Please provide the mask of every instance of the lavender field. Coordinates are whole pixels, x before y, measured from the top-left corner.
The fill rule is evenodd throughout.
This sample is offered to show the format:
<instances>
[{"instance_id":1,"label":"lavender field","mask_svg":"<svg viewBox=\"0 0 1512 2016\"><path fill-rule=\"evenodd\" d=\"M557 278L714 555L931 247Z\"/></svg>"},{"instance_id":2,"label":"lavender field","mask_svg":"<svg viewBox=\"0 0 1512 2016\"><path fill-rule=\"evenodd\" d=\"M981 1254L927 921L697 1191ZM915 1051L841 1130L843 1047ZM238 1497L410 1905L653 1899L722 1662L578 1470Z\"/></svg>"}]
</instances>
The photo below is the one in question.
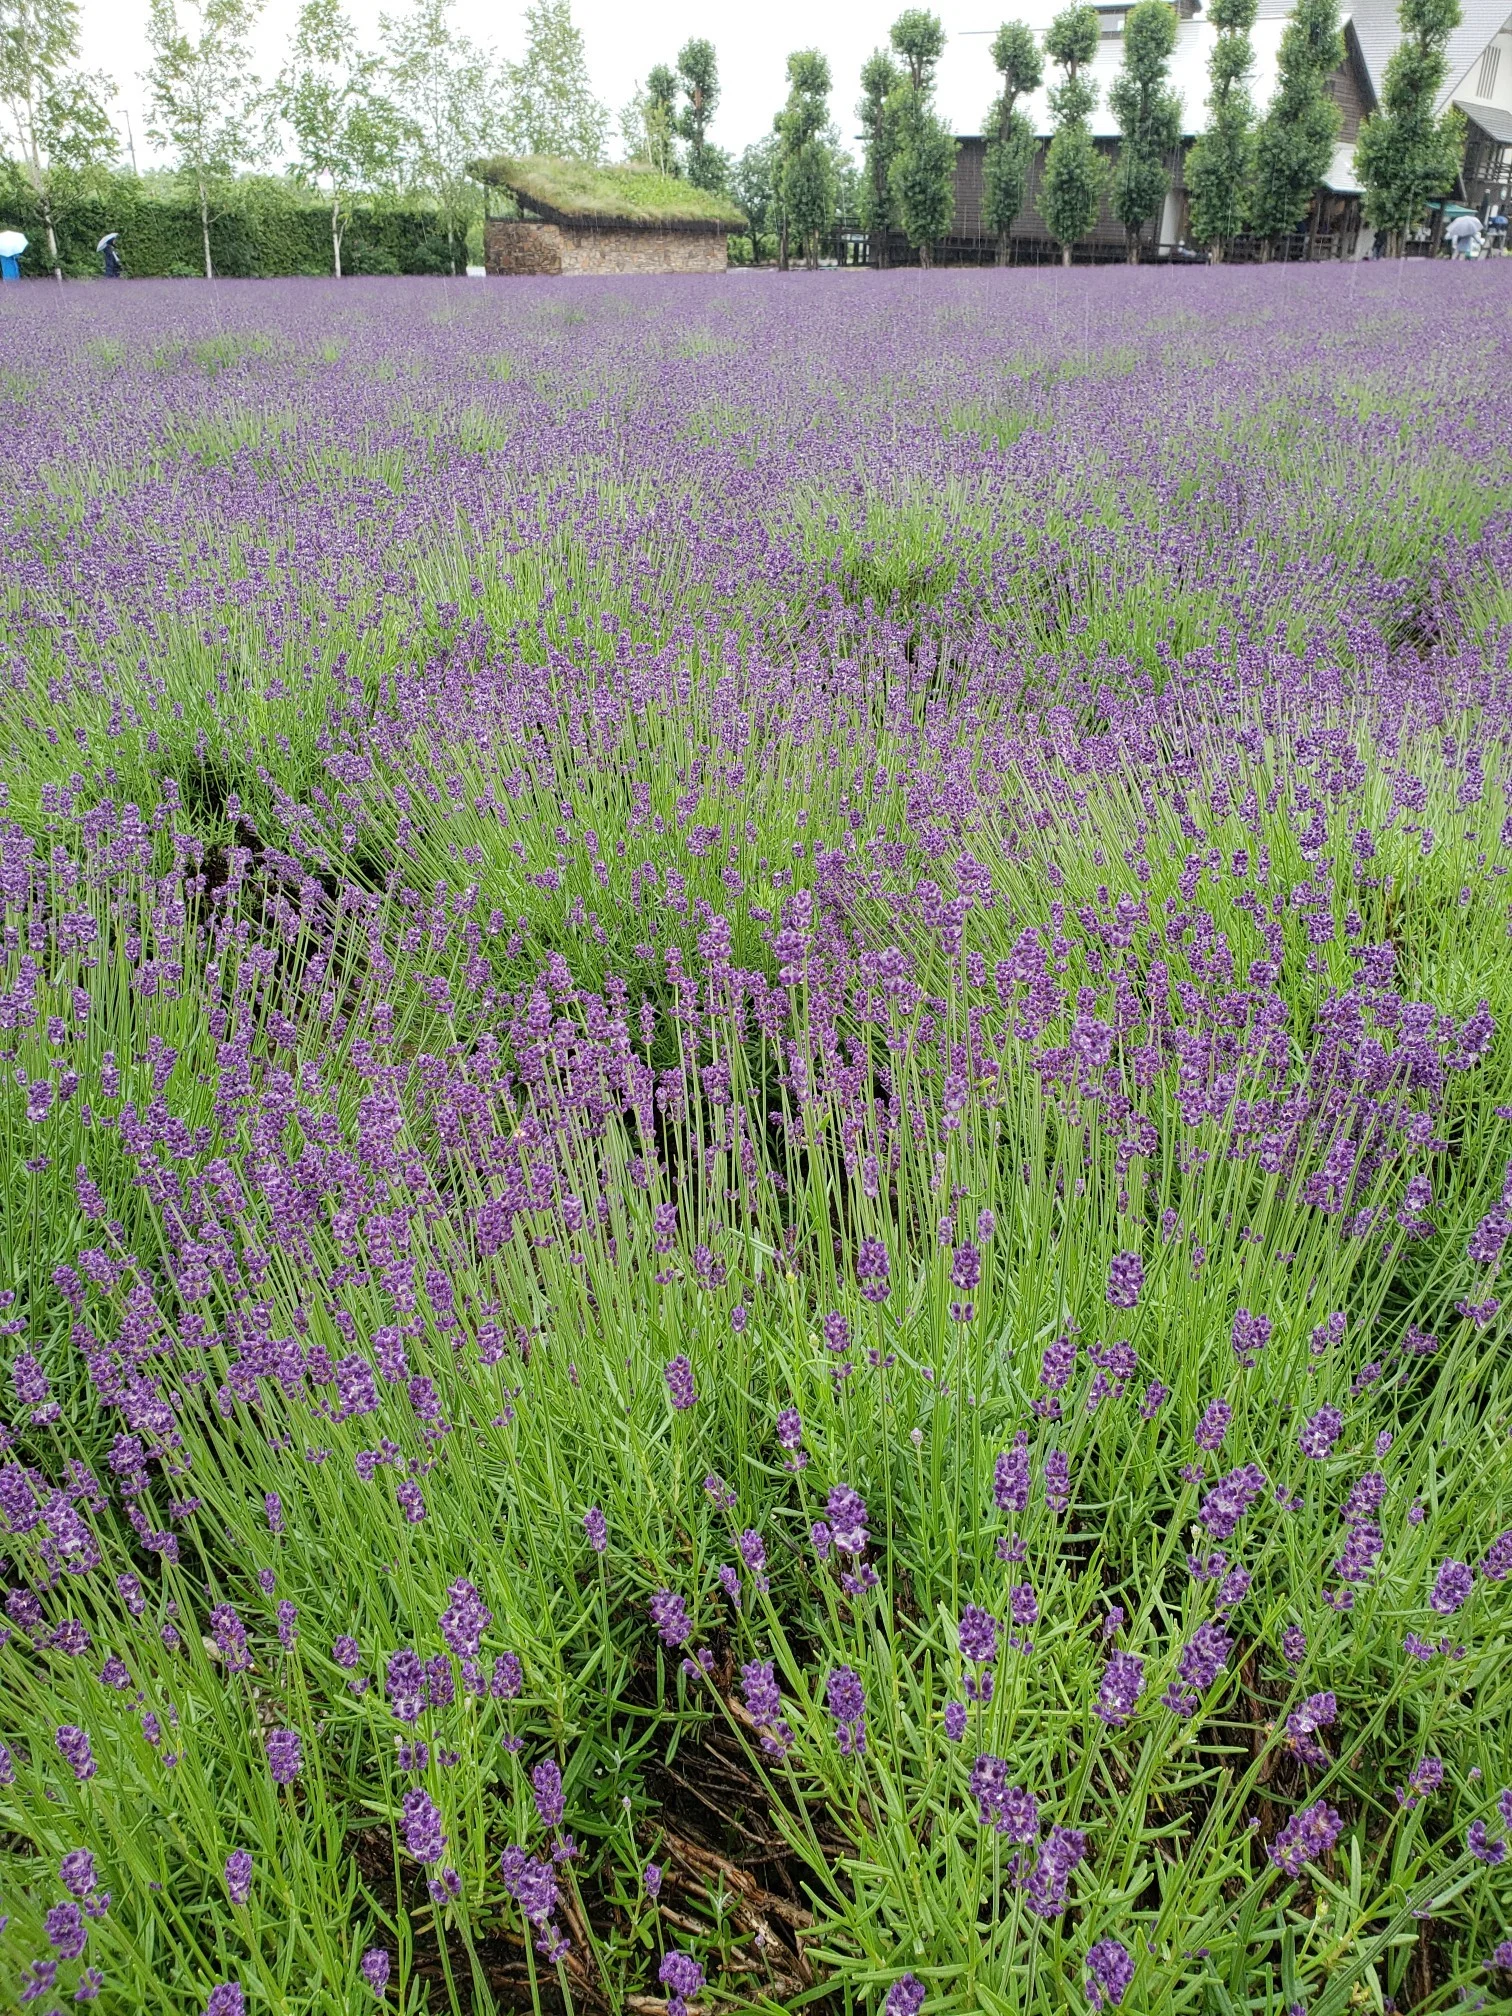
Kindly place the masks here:
<instances>
[{"instance_id":1,"label":"lavender field","mask_svg":"<svg viewBox=\"0 0 1512 2016\"><path fill-rule=\"evenodd\" d=\"M1220 2016L1512 2007L1512 1033L1512 261L1396 265L452 284L373 281L9 289L0 310L0 824L4 1627L0 1665L0 2007L229 2016L461 2011L1178 2012Z\"/></svg>"}]
</instances>

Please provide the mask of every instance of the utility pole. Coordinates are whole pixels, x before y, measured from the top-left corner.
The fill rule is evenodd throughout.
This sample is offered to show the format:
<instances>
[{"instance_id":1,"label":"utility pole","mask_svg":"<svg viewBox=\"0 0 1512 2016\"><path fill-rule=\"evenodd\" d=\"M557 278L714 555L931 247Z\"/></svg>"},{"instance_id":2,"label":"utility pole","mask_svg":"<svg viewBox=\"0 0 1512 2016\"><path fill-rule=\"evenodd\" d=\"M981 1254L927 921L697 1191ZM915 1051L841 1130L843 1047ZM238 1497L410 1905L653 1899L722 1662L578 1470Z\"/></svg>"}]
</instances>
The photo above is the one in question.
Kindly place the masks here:
<instances>
[{"instance_id":1,"label":"utility pole","mask_svg":"<svg viewBox=\"0 0 1512 2016\"><path fill-rule=\"evenodd\" d=\"M133 177L139 174L135 151L132 124L128 108L123 108L127 132L128 153L130 158Z\"/></svg>"}]
</instances>

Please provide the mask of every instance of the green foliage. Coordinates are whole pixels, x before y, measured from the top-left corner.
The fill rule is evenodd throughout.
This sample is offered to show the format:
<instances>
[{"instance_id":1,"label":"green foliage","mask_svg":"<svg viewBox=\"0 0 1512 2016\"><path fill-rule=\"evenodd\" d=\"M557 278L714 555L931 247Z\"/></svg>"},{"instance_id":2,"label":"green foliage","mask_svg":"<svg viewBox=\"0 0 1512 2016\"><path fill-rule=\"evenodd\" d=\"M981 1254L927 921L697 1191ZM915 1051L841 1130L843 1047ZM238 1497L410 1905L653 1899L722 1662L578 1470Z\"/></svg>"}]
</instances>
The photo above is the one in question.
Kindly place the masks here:
<instances>
[{"instance_id":1,"label":"green foliage","mask_svg":"<svg viewBox=\"0 0 1512 2016\"><path fill-rule=\"evenodd\" d=\"M909 83L916 93L924 93L932 88L934 72L945 48L945 33L939 17L924 9L910 8L898 17L890 32L891 45L907 66Z\"/></svg>"},{"instance_id":2,"label":"green foliage","mask_svg":"<svg viewBox=\"0 0 1512 2016\"><path fill-rule=\"evenodd\" d=\"M1168 0L1138 0L1125 19L1122 67L1110 90L1110 106L1123 134L1112 183L1111 208L1127 232L1130 257L1135 258L1144 225L1158 214L1170 182L1165 160L1180 145L1181 103L1166 81L1176 35L1176 14Z\"/></svg>"},{"instance_id":3,"label":"green foliage","mask_svg":"<svg viewBox=\"0 0 1512 2016\"><path fill-rule=\"evenodd\" d=\"M0 110L34 202L39 223L48 245L52 270L58 271L55 229L71 205L84 195L115 148L115 136L104 106L114 89L107 78L83 72L79 66L79 12L73 0L0 0Z\"/></svg>"},{"instance_id":4,"label":"green foliage","mask_svg":"<svg viewBox=\"0 0 1512 2016\"><path fill-rule=\"evenodd\" d=\"M1448 73L1447 42L1462 18L1459 0L1402 0L1398 16L1403 37L1386 65L1380 108L1362 124L1353 159L1364 190L1364 215L1373 227L1390 231L1399 249L1409 228L1422 218L1429 200L1450 190L1464 157L1464 116L1451 106L1435 117L1435 106Z\"/></svg>"},{"instance_id":5,"label":"green foliage","mask_svg":"<svg viewBox=\"0 0 1512 2016\"><path fill-rule=\"evenodd\" d=\"M897 138L888 170L891 199L899 224L927 267L934 243L948 231L953 209L955 142L933 108L934 74L946 43L940 18L924 9L908 9L894 22L889 39L907 70L890 95Z\"/></svg>"},{"instance_id":6,"label":"green foliage","mask_svg":"<svg viewBox=\"0 0 1512 2016\"><path fill-rule=\"evenodd\" d=\"M119 230L122 261L131 277L193 277L204 272L199 207L191 190L177 196L154 193L137 177L123 174L98 179L89 194L80 197L58 223L59 259L65 277L98 276L101 266L94 246L106 231ZM236 278L328 275L332 269L330 210L296 185L273 178L245 177L227 186L210 226L215 272ZM447 241L436 212L428 208L357 199L350 202L343 237L343 271L356 275L432 274L448 270ZM49 270L39 206L15 163L0 164L0 203L7 218L32 241L22 260L23 274L40 275Z\"/></svg>"},{"instance_id":7,"label":"green foliage","mask_svg":"<svg viewBox=\"0 0 1512 2016\"><path fill-rule=\"evenodd\" d=\"M1098 16L1091 6L1071 6L1055 17L1045 37L1046 54L1063 70L1063 80L1049 91L1050 106L1058 124L1047 153L1040 194L1040 213L1068 264L1072 246L1091 231L1096 221L1107 178L1107 164L1097 151L1087 123L1096 102L1095 88L1079 74L1095 55L1100 35Z\"/></svg>"},{"instance_id":8,"label":"green foliage","mask_svg":"<svg viewBox=\"0 0 1512 2016\"><path fill-rule=\"evenodd\" d=\"M690 181L696 186L716 190L724 187L729 175L729 157L708 142L707 131L717 109L720 95L716 52L711 41L696 37L685 43L677 58L677 72L687 101L677 116L677 130L688 146L686 170Z\"/></svg>"},{"instance_id":9,"label":"green foliage","mask_svg":"<svg viewBox=\"0 0 1512 2016\"><path fill-rule=\"evenodd\" d=\"M897 94L902 75L887 51L878 48L868 57L861 70L862 97L855 109L862 131L864 151L859 193L860 221L873 240L878 264L886 264L886 235L897 226L897 205L891 181L891 168L898 147L901 110Z\"/></svg>"},{"instance_id":10,"label":"green foliage","mask_svg":"<svg viewBox=\"0 0 1512 2016\"><path fill-rule=\"evenodd\" d=\"M1327 79L1343 58L1336 0L1298 0L1281 39L1277 88L1256 135L1251 223L1254 230L1267 241L1295 229L1306 217L1318 184L1329 165L1340 127L1341 112L1327 89Z\"/></svg>"},{"instance_id":11,"label":"green foliage","mask_svg":"<svg viewBox=\"0 0 1512 2016\"><path fill-rule=\"evenodd\" d=\"M1217 0L1211 17L1218 32L1209 62L1208 127L1189 152L1185 170L1192 233L1197 244L1214 247L1219 255L1244 228L1250 199L1254 149L1254 109L1245 85L1254 65L1249 36L1257 14L1257 0Z\"/></svg>"},{"instance_id":12,"label":"green foliage","mask_svg":"<svg viewBox=\"0 0 1512 2016\"><path fill-rule=\"evenodd\" d=\"M570 215L620 217L640 223L665 219L727 223L739 229L746 221L736 204L726 194L697 188L686 180L632 164L603 165L564 157L500 157L471 164L479 180L506 188L528 204L533 202Z\"/></svg>"},{"instance_id":13,"label":"green foliage","mask_svg":"<svg viewBox=\"0 0 1512 2016\"><path fill-rule=\"evenodd\" d=\"M520 63L506 66L505 81L508 101L506 119L511 145L520 154L575 158L597 163L603 156L611 119L609 111L591 91L582 35L572 20L570 0L536 0L526 10L526 51Z\"/></svg>"},{"instance_id":14,"label":"green foliage","mask_svg":"<svg viewBox=\"0 0 1512 2016\"><path fill-rule=\"evenodd\" d=\"M486 54L454 28L450 18L451 0L415 0L407 15L380 17L389 82L406 120L402 183L434 204L445 238L450 271L466 260L466 232L479 211L480 195L468 164L502 144L501 85Z\"/></svg>"},{"instance_id":15,"label":"green foliage","mask_svg":"<svg viewBox=\"0 0 1512 2016\"><path fill-rule=\"evenodd\" d=\"M786 63L790 87L788 100L774 123L779 143L778 191L784 228L803 250L809 267L817 267L820 241L833 224L836 196L836 178L833 152L825 134L831 78L829 62L817 48L793 52Z\"/></svg>"},{"instance_id":16,"label":"green foliage","mask_svg":"<svg viewBox=\"0 0 1512 2016\"><path fill-rule=\"evenodd\" d=\"M251 38L262 0L150 0L147 41L152 60L146 76L149 94L149 136L169 153L193 189L199 210L204 275L209 279L214 271L210 225L228 184L237 171L264 158L268 144L260 82L251 67Z\"/></svg>"},{"instance_id":17,"label":"green foliage","mask_svg":"<svg viewBox=\"0 0 1512 2016\"><path fill-rule=\"evenodd\" d=\"M1023 204L1035 139L1027 117L1016 109L1018 99L1038 89L1043 77L1042 59L1032 31L1021 21L1002 24L991 44L991 58L1002 79L1002 86L989 111L984 166L984 224L998 237L1000 258L1006 254L1007 236Z\"/></svg>"},{"instance_id":18,"label":"green foliage","mask_svg":"<svg viewBox=\"0 0 1512 2016\"><path fill-rule=\"evenodd\" d=\"M744 149L731 172L731 192L748 219L751 262L759 260L761 237L773 228L777 204L777 182L779 166L778 141L774 132Z\"/></svg>"},{"instance_id":19,"label":"green foliage","mask_svg":"<svg viewBox=\"0 0 1512 2016\"><path fill-rule=\"evenodd\" d=\"M330 212L333 273L340 278L342 239L350 215L353 190L381 180L397 162L401 146L401 122L396 110L377 88L379 63L358 49L353 31L337 0L303 0L288 61L278 80L278 108L292 131L300 152L294 173L301 180L326 192Z\"/></svg>"}]
</instances>

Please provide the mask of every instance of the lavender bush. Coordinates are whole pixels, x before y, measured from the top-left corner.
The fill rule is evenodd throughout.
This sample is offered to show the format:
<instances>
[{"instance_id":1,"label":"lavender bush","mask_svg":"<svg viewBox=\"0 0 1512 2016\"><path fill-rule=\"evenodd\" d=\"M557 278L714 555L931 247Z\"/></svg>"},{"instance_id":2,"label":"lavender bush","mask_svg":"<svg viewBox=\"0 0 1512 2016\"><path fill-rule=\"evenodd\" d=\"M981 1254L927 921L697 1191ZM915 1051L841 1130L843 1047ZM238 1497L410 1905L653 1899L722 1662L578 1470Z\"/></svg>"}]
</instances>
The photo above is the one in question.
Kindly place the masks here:
<instances>
[{"instance_id":1,"label":"lavender bush","mask_svg":"<svg viewBox=\"0 0 1512 2016\"><path fill-rule=\"evenodd\" d=\"M1512 1982L1511 1374L1502 1279L1512 1225L1509 415L1464 393L1469 364L1504 352L1512 269L1412 267L547 283L151 287L8 299L0 812L5 1614L0 1660L0 2000L182 2015L394 2009L1299 2010L1507 2005Z\"/></svg>"}]
</instances>

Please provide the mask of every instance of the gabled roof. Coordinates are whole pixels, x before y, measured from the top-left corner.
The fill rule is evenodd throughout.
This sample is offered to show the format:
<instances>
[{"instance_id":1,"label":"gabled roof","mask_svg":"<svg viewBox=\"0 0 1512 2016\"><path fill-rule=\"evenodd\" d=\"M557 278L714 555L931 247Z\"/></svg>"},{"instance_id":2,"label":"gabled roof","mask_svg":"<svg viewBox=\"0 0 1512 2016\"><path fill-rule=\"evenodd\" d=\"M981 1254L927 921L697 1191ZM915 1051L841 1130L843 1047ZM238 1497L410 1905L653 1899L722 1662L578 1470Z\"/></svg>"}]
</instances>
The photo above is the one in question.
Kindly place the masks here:
<instances>
[{"instance_id":1,"label":"gabled roof","mask_svg":"<svg viewBox=\"0 0 1512 2016\"><path fill-rule=\"evenodd\" d=\"M1442 109L1455 99L1471 95L1475 87L1472 72L1482 53L1509 19L1509 0L1462 0L1461 24L1452 32L1446 52L1448 60L1445 86L1439 96L1436 109ZM1399 41L1398 0L1353 0L1351 18L1378 98L1387 61Z\"/></svg>"},{"instance_id":2,"label":"gabled roof","mask_svg":"<svg viewBox=\"0 0 1512 2016\"><path fill-rule=\"evenodd\" d=\"M1502 108L1462 98L1456 101L1457 110L1491 139L1501 145L1512 145L1512 114Z\"/></svg>"},{"instance_id":3,"label":"gabled roof","mask_svg":"<svg viewBox=\"0 0 1512 2016\"><path fill-rule=\"evenodd\" d=\"M732 200L636 163L608 167L579 160L545 156L495 157L471 163L468 171L479 181L508 190L524 209L550 222L624 228L703 230L745 230L747 219Z\"/></svg>"}]
</instances>

